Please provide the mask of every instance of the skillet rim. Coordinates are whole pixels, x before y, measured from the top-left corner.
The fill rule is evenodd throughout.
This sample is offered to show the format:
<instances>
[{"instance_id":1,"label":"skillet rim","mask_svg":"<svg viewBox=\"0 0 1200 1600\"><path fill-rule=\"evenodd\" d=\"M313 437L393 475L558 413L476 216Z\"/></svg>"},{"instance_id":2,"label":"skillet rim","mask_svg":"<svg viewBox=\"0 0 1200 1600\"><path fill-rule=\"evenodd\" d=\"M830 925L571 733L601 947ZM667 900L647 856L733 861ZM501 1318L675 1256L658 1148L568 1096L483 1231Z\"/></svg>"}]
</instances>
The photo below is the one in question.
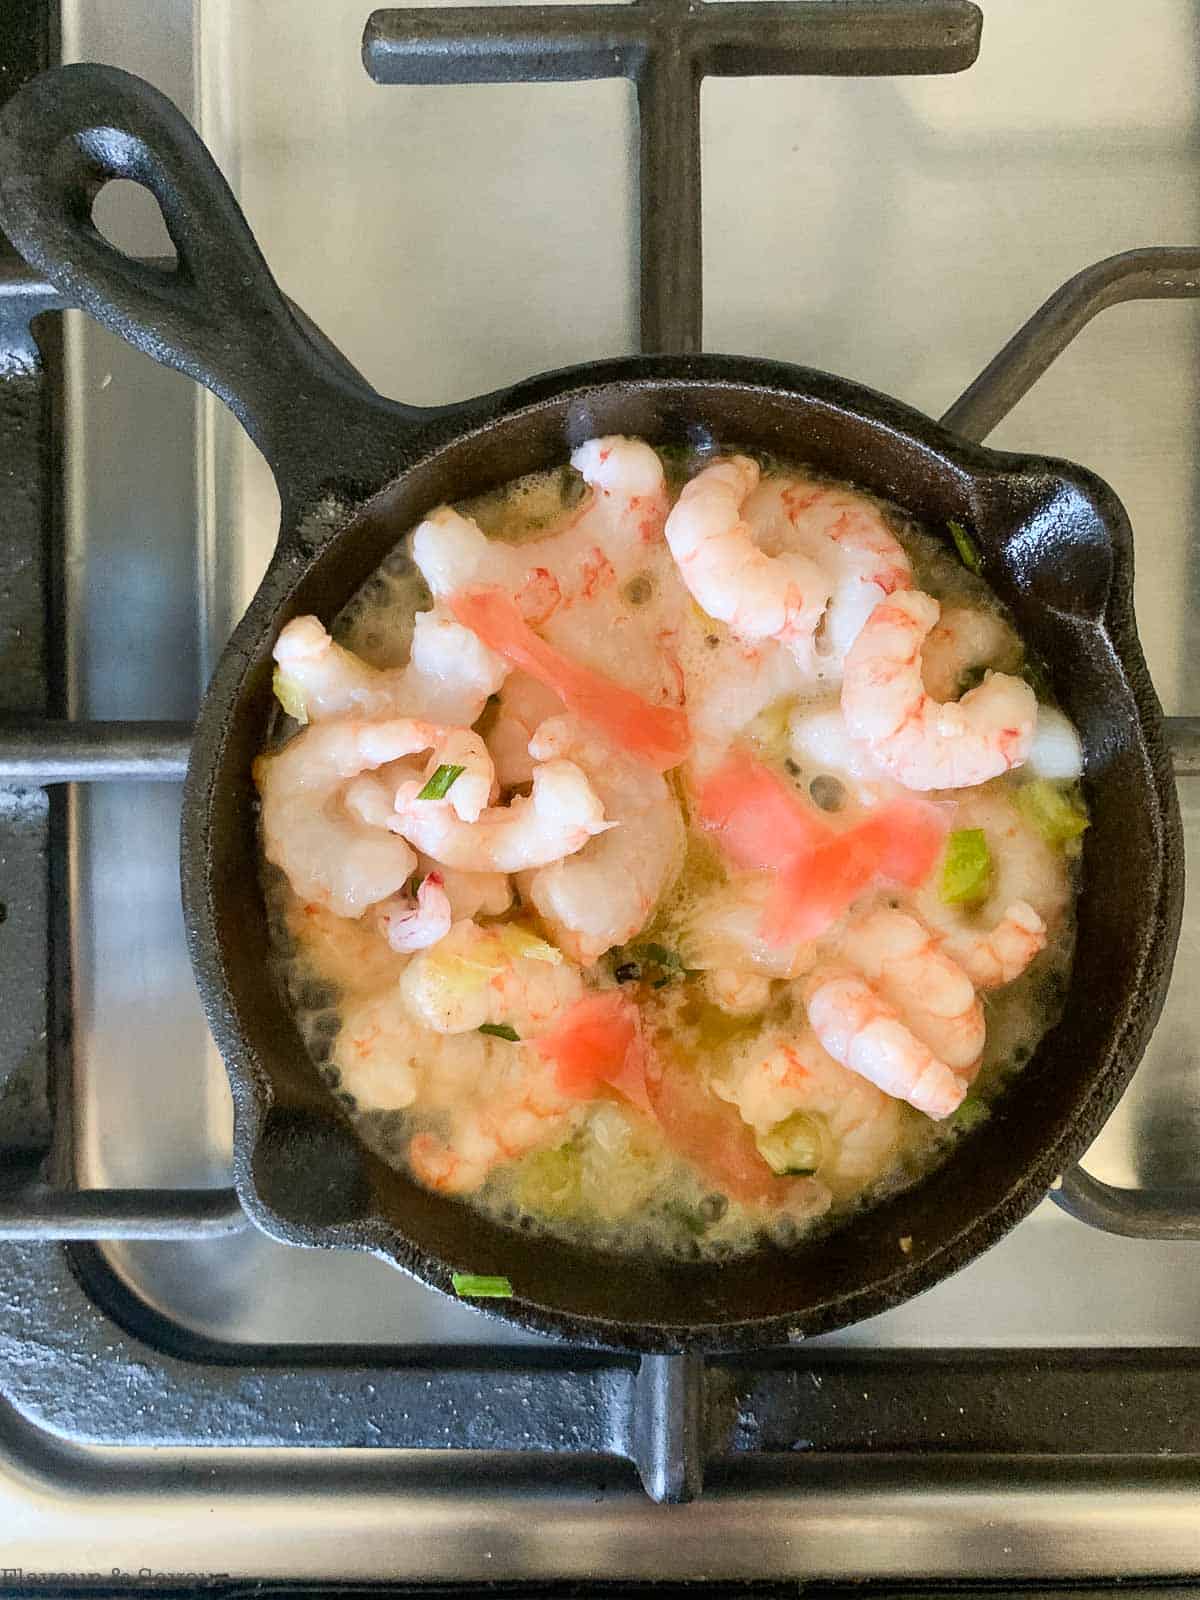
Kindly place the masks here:
<instances>
[{"instance_id":1,"label":"skillet rim","mask_svg":"<svg viewBox=\"0 0 1200 1600\"><path fill-rule=\"evenodd\" d=\"M1088 470L1054 458L995 451L963 440L913 408L849 380L801 366L755 358L704 355L684 357L627 357L561 369L436 414L408 445L408 460L372 494L318 512L312 501L282 538L261 585L223 653L201 708L184 792L181 867L185 928L198 987L228 1074L234 1099L234 1182L244 1208L262 1232L288 1243L321 1248L352 1248L375 1255L444 1293L451 1293L448 1266L378 1213L349 1223L304 1223L282 1216L258 1194L252 1164L273 1100L272 1079L240 1027L218 936L211 867L211 811L222 753L247 680L294 592L370 505L411 471L493 429L565 402L586 436L587 398L615 387L631 395L719 387L792 401L816 401L899 435L957 474L970 501L1003 483L1059 483L1081 491L1094 502L1114 559L1102 606L1085 619L1103 636L1117 661L1135 709L1134 745L1156 804L1150 818L1156 871L1147 886L1148 927L1122 1016L1089 1076L1071 1119L1019 1170L1000 1197L918 1259L900 1257L894 1270L824 1301L817 1310L723 1321L642 1323L584 1315L521 1294L500 1302L462 1302L509 1325L594 1348L637 1352L734 1351L779 1346L864 1319L909 1299L974 1259L1032 1210L1062 1171L1084 1151L1115 1106L1137 1066L1165 996L1183 906L1182 833L1159 707L1142 654L1132 606L1132 539L1126 515L1112 489ZM395 414L382 413L379 426L399 429Z\"/></svg>"}]
</instances>

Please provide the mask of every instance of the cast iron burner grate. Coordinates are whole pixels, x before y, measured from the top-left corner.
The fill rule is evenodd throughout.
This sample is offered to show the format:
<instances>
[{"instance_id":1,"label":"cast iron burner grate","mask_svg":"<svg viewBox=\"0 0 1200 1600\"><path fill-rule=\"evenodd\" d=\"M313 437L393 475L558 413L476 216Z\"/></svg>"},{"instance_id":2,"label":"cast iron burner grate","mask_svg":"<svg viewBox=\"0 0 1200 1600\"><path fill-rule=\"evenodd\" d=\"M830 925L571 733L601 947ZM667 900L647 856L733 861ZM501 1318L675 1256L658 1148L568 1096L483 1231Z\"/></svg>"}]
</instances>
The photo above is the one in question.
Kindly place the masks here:
<instances>
[{"instance_id":1,"label":"cast iron burner grate","mask_svg":"<svg viewBox=\"0 0 1200 1600\"><path fill-rule=\"evenodd\" d=\"M188 1339L131 1295L116 1301L91 1240L218 1238L248 1225L232 1190L71 1190L71 1133L63 1085L70 1068L68 933L58 912L68 862L58 784L182 780L191 730L181 723L69 723L56 718L59 562L58 317L65 303L0 243L0 521L5 530L0 572L0 859L5 890L0 1001L20 1049L0 1109L12 1158L0 1201L0 1395L34 1423L80 1441L129 1445L342 1446L532 1453L630 1460L654 1499L687 1500L735 1466L747 1482L748 1456L797 1448L820 1452L891 1449L986 1453L1019 1447L1032 1454L1195 1453L1200 1381L1184 1354L1051 1352L1033 1365L1005 1353L851 1353L822 1361L820 1379L790 1351L749 1359L599 1356L567 1349L408 1352L398 1361L376 1351L230 1348ZM641 332L644 350L687 352L701 347L700 83L705 76L938 74L968 69L977 55L982 17L967 0L784 1L634 0L634 4L377 11L366 24L362 58L376 81L392 84L528 82L627 77L636 83L640 116ZM1081 272L1052 295L942 417L961 436L982 442L1097 312L1123 301L1200 295L1200 249L1151 248L1115 255ZM1149 1239L1200 1239L1200 1193L1115 1189L1075 1169L1054 1196L1071 1215L1109 1232ZM1200 718L1176 717L1167 724L1178 777L1200 776ZM15 81L46 62L42 56L6 64Z\"/></svg>"}]
</instances>

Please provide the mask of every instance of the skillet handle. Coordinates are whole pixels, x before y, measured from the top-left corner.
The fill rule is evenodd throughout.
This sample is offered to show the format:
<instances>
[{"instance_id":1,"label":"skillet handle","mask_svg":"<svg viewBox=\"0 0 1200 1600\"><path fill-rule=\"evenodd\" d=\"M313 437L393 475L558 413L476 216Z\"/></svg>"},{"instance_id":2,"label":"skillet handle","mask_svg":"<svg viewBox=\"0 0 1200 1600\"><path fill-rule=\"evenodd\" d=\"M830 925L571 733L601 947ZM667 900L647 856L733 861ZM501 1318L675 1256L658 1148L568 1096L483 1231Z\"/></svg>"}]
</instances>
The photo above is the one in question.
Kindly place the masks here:
<instances>
[{"instance_id":1,"label":"skillet handle","mask_svg":"<svg viewBox=\"0 0 1200 1600\"><path fill-rule=\"evenodd\" d=\"M232 193L206 147L175 105L148 83L117 68L94 64L73 64L48 70L27 84L0 109L0 225L23 255L76 305L143 352L203 383L228 405L269 462L285 504L285 521L326 489L339 486L358 495L378 487L395 473L403 436L419 423L424 412L381 399L331 350L307 338L277 285ZM112 179L130 179L148 188L158 202L178 258L175 266L138 261L108 243L92 221L92 206L101 188Z\"/></svg>"}]
</instances>

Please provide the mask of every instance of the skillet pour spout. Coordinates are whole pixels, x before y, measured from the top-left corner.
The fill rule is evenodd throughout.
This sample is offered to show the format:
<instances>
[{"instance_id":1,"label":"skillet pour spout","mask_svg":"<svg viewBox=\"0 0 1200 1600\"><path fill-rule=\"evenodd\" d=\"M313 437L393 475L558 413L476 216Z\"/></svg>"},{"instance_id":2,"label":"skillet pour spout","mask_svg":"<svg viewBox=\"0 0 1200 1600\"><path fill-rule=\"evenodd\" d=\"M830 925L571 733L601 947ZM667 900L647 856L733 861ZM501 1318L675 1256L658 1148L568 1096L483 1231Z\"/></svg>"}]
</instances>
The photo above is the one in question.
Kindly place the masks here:
<instances>
[{"instance_id":1,"label":"skillet pour spout","mask_svg":"<svg viewBox=\"0 0 1200 1600\"><path fill-rule=\"evenodd\" d=\"M506 1274L516 1292L485 1309L509 1322L590 1345L647 1351L749 1349L826 1331L890 1308L966 1264L1030 1211L1094 1137L1134 1071L1164 1000L1184 890L1181 833L1159 709L1134 628L1131 529L1116 496L1096 476L1066 462L985 451L898 402L841 378L784 363L725 356L623 358L559 371L453 407L425 410L379 397L282 296L213 160L177 110L147 84L107 66L59 67L28 84L0 111L0 223L28 261L92 316L151 356L202 381L229 405L266 456L282 492L280 541L260 588L223 654L201 708L183 801L182 880L186 926L198 985L233 1088L235 1181L245 1209L265 1232L293 1244L372 1251L447 1293L452 1270ZM1085 837L1077 951L1063 1015L983 1126L962 1139L937 1171L824 1236L720 1266L614 1258L518 1233L420 1188L366 1150L317 1074L269 970L251 766L271 720L271 648L283 624L309 611L329 624L405 531L433 507L561 462L581 439L613 431L660 443L707 440L790 456L896 502L935 532L953 518L972 529L992 584L1048 667L1055 691L1083 737L1092 825ZM173 269L137 263L107 244L90 219L95 194L111 178L133 178L157 196L178 256Z\"/></svg>"}]
</instances>

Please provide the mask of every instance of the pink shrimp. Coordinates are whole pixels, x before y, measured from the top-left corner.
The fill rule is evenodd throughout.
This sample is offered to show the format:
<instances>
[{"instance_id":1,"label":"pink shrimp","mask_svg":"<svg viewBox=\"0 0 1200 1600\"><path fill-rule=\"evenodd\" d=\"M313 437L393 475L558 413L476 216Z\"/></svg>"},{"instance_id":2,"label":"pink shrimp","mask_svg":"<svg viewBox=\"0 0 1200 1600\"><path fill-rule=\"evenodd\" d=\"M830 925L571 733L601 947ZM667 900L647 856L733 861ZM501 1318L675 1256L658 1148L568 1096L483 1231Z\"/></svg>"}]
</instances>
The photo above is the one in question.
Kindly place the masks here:
<instances>
[{"instance_id":1,"label":"pink shrimp","mask_svg":"<svg viewBox=\"0 0 1200 1600\"><path fill-rule=\"evenodd\" d=\"M558 1089L553 1066L541 1059L531 1047L496 1042L496 1049L507 1049L515 1055L511 1071L503 1074L495 1094L454 1115L448 1136L443 1140L428 1132L417 1133L409 1142L408 1162L417 1180L437 1192L462 1195L479 1189L496 1166L514 1161L535 1150L562 1141L582 1116L583 1103Z\"/></svg>"},{"instance_id":2,"label":"pink shrimp","mask_svg":"<svg viewBox=\"0 0 1200 1600\"><path fill-rule=\"evenodd\" d=\"M791 551L810 558L825 573L832 591L816 644L823 679L834 678L848 650L876 604L887 595L912 586L911 564L876 503L863 494L790 475L766 477L747 503L745 513L763 550L774 558Z\"/></svg>"},{"instance_id":3,"label":"pink shrimp","mask_svg":"<svg viewBox=\"0 0 1200 1600\"><path fill-rule=\"evenodd\" d=\"M667 780L644 763L620 752L607 740L575 718L560 715L540 724L529 745L536 760L569 759L584 772L613 827L587 842L582 850L520 879L521 896L536 908L558 943L572 958L589 965L609 949L634 937L648 921L655 905L678 873L685 855L685 833L677 800Z\"/></svg>"},{"instance_id":4,"label":"pink shrimp","mask_svg":"<svg viewBox=\"0 0 1200 1600\"><path fill-rule=\"evenodd\" d=\"M400 897L382 902L374 909L379 926L391 949L397 952L408 952L425 949L439 942L449 932L452 921L451 905L441 874L433 872L427 874L418 887L415 898Z\"/></svg>"},{"instance_id":5,"label":"pink shrimp","mask_svg":"<svg viewBox=\"0 0 1200 1600\"><path fill-rule=\"evenodd\" d=\"M642 441L613 436L587 441L572 454L572 464L591 490L581 504L541 537L515 546L488 539L476 521L445 505L437 509L413 532L413 559L438 600L469 584L495 584L514 596L522 617L537 627L612 588L644 560L647 544L660 537L667 504L663 466L654 450Z\"/></svg>"},{"instance_id":6,"label":"pink shrimp","mask_svg":"<svg viewBox=\"0 0 1200 1600\"><path fill-rule=\"evenodd\" d=\"M456 815L451 804L453 789L445 799L422 799L417 781L403 783L395 794L395 815L389 826L423 854L448 867L465 872L509 873L546 866L578 851L593 837L614 825L605 819L603 806L582 770L574 762L551 759L534 768L531 795L517 796L506 806L489 807L468 822Z\"/></svg>"},{"instance_id":7,"label":"pink shrimp","mask_svg":"<svg viewBox=\"0 0 1200 1600\"><path fill-rule=\"evenodd\" d=\"M964 970L978 989L997 988L1015 980L1046 945L1052 928L1058 927L1071 896L1065 858L1032 829L1003 790L994 787L964 796L959 805L955 825L983 830L989 847L992 869L986 900L970 907L947 905L938 893L936 877L918 891L913 904L918 915L937 934L943 950Z\"/></svg>"},{"instance_id":8,"label":"pink shrimp","mask_svg":"<svg viewBox=\"0 0 1200 1600\"><path fill-rule=\"evenodd\" d=\"M849 732L868 746L873 756L897 780L909 788L921 790L975 786L1022 764L1030 754L1037 718L1037 702L1032 688L1020 679L996 672L956 702L939 703L928 694L922 682L921 648L941 612L937 601L920 591L897 592L875 608L846 657L841 705Z\"/></svg>"},{"instance_id":9,"label":"pink shrimp","mask_svg":"<svg viewBox=\"0 0 1200 1600\"><path fill-rule=\"evenodd\" d=\"M906 1101L932 1119L940 1121L954 1112L967 1094L967 1081L929 1049L902 1020L896 1008L883 999L865 978L847 967L832 964L819 967L804 985L809 1020L821 1044L830 1055L890 1095Z\"/></svg>"},{"instance_id":10,"label":"pink shrimp","mask_svg":"<svg viewBox=\"0 0 1200 1600\"><path fill-rule=\"evenodd\" d=\"M903 1114L899 1102L830 1057L809 1028L767 1030L736 1052L728 1067L713 1083L714 1092L737 1107L743 1120L760 1136L767 1135L800 1111L814 1120L824 1148L817 1172L821 1182L840 1193L854 1193L895 1161L903 1130Z\"/></svg>"},{"instance_id":11,"label":"pink shrimp","mask_svg":"<svg viewBox=\"0 0 1200 1600\"><path fill-rule=\"evenodd\" d=\"M438 608L415 616L410 660L403 667L376 669L333 640L315 615L295 617L282 630L272 652L278 665L274 681L275 693L296 720L317 722L349 712L361 716L408 715L467 728L480 716L488 697L499 688L507 673L507 665L459 623Z\"/></svg>"},{"instance_id":12,"label":"pink shrimp","mask_svg":"<svg viewBox=\"0 0 1200 1600\"><path fill-rule=\"evenodd\" d=\"M915 1036L967 1082L975 1076L985 1041L984 1011L969 977L938 945L937 939L914 918L898 910L879 908L854 918L838 942L841 955L876 987L878 994L895 1007Z\"/></svg>"},{"instance_id":13,"label":"pink shrimp","mask_svg":"<svg viewBox=\"0 0 1200 1600\"><path fill-rule=\"evenodd\" d=\"M456 750L469 740L481 765L476 774L485 789L490 782L491 761L476 735L407 718L376 720L346 718L307 726L279 752L257 758L253 769L262 804L261 818L264 852L271 863L281 868L299 898L325 905L343 917L357 917L367 907L396 893L412 872L417 860L409 845L350 802L353 781L411 754L432 748L437 751L454 739ZM478 785L469 783L459 803L469 805Z\"/></svg>"},{"instance_id":14,"label":"pink shrimp","mask_svg":"<svg viewBox=\"0 0 1200 1600\"><path fill-rule=\"evenodd\" d=\"M1002 672L1014 672L1020 669L1024 652L1019 637L997 612L980 606L945 606L939 620L926 637L922 649L922 676L927 692L937 700L954 700L964 675L985 668Z\"/></svg>"},{"instance_id":15,"label":"pink shrimp","mask_svg":"<svg viewBox=\"0 0 1200 1600\"><path fill-rule=\"evenodd\" d=\"M686 714L677 708L651 705L638 694L607 677L567 658L535 633L524 620L511 596L498 587L472 587L454 593L449 600L453 614L492 650L555 692L568 710L599 727L617 746L643 758L662 772L678 764L688 753L690 738Z\"/></svg>"},{"instance_id":16,"label":"pink shrimp","mask_svg":"<svg viewBox=\"0 0 1200 1600\"><path fill-rule=\"evenodd\" d=\"M666 521L665 535L682 580L695 600L708 615L727 624L738 637L750 641L774 640L789 649L803 667L810 667L813 657L813 638L831 592L826 577L812 560L793 552L771 557L757 547L742 509L758 483L759 469L749 458L738 456L714 462L686 484Z\"/></svg>"}]
</instances>

